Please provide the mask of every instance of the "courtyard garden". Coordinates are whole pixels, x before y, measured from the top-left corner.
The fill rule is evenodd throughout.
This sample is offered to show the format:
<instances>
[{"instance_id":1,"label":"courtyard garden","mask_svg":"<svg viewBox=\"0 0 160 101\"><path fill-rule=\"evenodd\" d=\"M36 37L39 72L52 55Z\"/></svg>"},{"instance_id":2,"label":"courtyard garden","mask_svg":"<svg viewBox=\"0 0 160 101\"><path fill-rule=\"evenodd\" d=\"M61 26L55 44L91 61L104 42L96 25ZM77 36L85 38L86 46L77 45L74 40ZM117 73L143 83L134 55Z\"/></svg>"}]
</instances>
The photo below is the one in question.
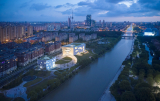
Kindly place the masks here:
<instances>
[{"instance_id":1,"label":"courtyard garden","mask_svg":"<svg viewBox=\"0 0 160 101\"><path fill-rule=\"evenodd\" d=\"M68 63L73 60L71 59L73 58L67 57L65 57L55 62L55 64L63 64Z\"/></svg>"}]
</instances>

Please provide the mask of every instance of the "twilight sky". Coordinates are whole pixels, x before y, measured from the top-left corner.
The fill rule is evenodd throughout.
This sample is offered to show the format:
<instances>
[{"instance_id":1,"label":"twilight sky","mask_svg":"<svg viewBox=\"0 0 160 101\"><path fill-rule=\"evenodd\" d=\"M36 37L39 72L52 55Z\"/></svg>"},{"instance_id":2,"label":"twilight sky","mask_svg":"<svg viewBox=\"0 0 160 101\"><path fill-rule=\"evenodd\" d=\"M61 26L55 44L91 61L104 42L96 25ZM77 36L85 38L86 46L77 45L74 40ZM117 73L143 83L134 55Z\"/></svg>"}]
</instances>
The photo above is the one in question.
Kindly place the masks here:
<instances>
[{"instance_id":1,"label":"twilight sky","mask_svg":"<svg viewBox=\"0 0 160 101\"><path fill-rule=\"evenodd\" d=\"M87 14L91 14L93 19L97 21L101 20L110 21L149 21L147 22L154 21L160 21L160 0L0 0L0 21L67 21L68 16L72 16L71 15L73 9L74 16L74 20L77 21L84 21L86 17Z\"/></svg>"}]
</instances>

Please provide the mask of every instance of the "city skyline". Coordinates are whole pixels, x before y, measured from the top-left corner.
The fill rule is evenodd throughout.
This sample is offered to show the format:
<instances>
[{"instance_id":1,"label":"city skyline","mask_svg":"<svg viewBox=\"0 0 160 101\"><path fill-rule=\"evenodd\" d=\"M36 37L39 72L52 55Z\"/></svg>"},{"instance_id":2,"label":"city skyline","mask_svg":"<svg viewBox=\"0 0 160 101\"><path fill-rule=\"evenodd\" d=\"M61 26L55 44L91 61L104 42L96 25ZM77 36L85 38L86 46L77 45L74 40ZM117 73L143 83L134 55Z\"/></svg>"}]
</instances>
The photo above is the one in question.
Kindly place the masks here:
<instances>
[{"instance_id":1,"label":"city skyline","mask_svg":"<svg viewBox=\"0 0 160 101\"><path fill-rule=\"evenodd\" d=\"M72 15L72 9L75 22L76 21L84 21L86 17L86 15L92 15L92 18L97 21L101 20L110 21L114 21L121 22L125 21L136 22L136 21L141 22L150 22L159 21L160 17L160 7L157 5L160 5L160 0L109 0L75 0L77 1L72 0L64 1L66 0L56 1L47 0L45 1L39 0L35 0L29 1L25 0L21 1L19 0L16 2L11 2L8 0L4 0L6 1L0 1L0 11L1 9L0 16L0 21L55 21L67 21L68 17Z\"/></svg>"}]
</instances>

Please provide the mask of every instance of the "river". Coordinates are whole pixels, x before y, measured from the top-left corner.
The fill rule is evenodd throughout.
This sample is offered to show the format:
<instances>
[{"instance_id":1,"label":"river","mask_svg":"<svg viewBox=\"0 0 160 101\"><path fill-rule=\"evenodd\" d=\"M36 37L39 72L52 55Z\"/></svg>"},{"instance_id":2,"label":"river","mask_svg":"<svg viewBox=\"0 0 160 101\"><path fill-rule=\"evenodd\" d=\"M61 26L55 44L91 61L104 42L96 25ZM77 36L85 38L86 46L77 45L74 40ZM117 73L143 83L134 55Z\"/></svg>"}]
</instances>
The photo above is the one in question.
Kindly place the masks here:
<instances>
[{"instance_id":1,"label":"river","mask_svg":"<svg viewBox=\"0 0 160 101\"><path fill-rule=\"evenodd\" d=\"M46 96L41 100L43 101L98 101L99 99L102 95L107 86L108 86L116 74L122 63L125 59L129 52L130 52L132 43L132 39L121 39L113 48L112 50L106 53L96 61L90 64L90 66L85 68L81 70L74 76L68 80L63 83L62 85ZM132 32L126 32L127 35L132 34ZM131 26L126 30L131 30L132 28L132 26Z\"/></svg>"},{"instance_id":2,"label":"river","mask_svg":"<svg viewBox=\"0 0 160 101\"><path fill-rule=\"evenodd\" d=\"M152 65L152 61L153 57L150 53L150 51L149 47L145 44L145 50L147 50L149 55L148 64Z\"/></svg>"}]
</instances>

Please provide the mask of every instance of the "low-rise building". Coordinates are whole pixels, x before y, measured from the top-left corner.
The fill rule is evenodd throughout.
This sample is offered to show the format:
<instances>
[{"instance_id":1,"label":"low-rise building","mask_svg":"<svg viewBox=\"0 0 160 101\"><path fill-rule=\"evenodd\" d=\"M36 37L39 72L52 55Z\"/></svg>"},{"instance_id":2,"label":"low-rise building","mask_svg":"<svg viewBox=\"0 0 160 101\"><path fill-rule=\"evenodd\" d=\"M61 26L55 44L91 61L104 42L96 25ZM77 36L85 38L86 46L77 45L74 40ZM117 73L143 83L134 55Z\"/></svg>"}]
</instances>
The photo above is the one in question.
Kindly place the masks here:
<instances>
[{"instance_id":1,"label":"low-rise building","mask_svg":"<svg viewBox=\"0 0 160 101\"><path fill-rule=\"evenodd\" d=\"M84 41L88 41L91 40L91 35L85 35L83 38Z\"/></svg>"},{"instance_id":2,"label":"low-rise building","mask_svg":"<svg viewBox=\"0 0 160 101\"><path fill-rule=\"evenodd\" d=\"M0 77L5 76L3 75L8 74L17 69L17 57L13 54L4 54L0 56Z\"/></svg>"},{"instance_id":3,"label":"low-rise building","mask_svg":"<svg viewBox=\"0 0 160 101\"><path fill-rule=\"evenodd\" d=\"M29 49L20 51L14 54L17 56L18 60L18 66L25 66L31 62L32 62L40 57L42 57L44 54L44 48L41 46L37 46L33 47Z\"/></svg>"},{"instance_id":4,"label":"low-rise building","mask_svg":"<svg viewBox=\"0 0 160 101\"><path fill-rule=\"evenodd\" d=\"M80 33L79 36L79 40L81 38L82 40L85 35L85 33Z\"/></svg>"},{"instance_id":5,"label":"low-rise building","mask_svg":"<svg viewBox=\"0 0 160 101\"><path fill-rule=\"evenodd\" d=\"M44 68L48 70L55 68L56 57L50 57L46 55L44 56L39 59L38 59L37 63L41 69L45 69Z\"/></svg>"},{"instance_id":6,"label":"low-rise building","mask_svg":"<svg viewBox=\"0 0 160 101\"><path fill-rule=\"evenodd\" d=\"M75 36L75 33L69 33L69 37Z\"/></svg>"},{"instance_id":7,"label":"low-rise building","mask_svg":"<svg viewBox=\"0 0 160 101\"><path fill-rule=\"evenodd\" d=\"M95 33L91 34L91 38L94 39L98 38L97 37L97 35L98 34Z\"/></svg>"},{"instance_id":8,"label":"low-rise building","mask_svg":"<svg viewBox=\"0 0 160 101\"><path fill-rule=\"evenodd\" d=\"M69 39L70 44L71 43L77 40L78 40L78 35L73 35L75 36L70 36Z\"/></svg>"}]
</instances>

